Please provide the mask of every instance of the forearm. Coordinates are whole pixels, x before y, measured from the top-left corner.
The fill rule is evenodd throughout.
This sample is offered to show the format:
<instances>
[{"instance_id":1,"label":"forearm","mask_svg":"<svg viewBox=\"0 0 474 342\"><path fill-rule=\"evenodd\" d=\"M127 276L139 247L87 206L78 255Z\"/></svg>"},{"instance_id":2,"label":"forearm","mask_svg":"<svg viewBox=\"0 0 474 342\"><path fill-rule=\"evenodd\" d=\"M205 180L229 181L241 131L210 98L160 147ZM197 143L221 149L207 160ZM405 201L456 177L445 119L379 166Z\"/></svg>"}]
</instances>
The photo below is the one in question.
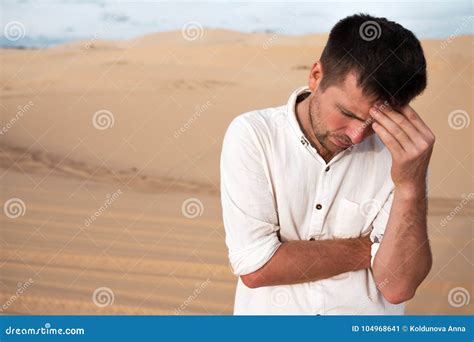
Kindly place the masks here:
<instances>
[{"instance_id":1,"label":"forearm","mask_svg":"<svg viewBox=\"0 0 474 342\"><path fill-rule=\"evenodd\" d=\"M291 241L283 243L268 262L260 269L248 275L241 276L241 278L246 285L252 288L277 285L293 284L319 280L328 278L343 273L371 267L370 266L370 240L366 237L363 238L307 241Z\"/></svg>"},{"instance_id":2,"label":"forearm","mask_svg":"<svg viewBox=\"0 0 474 342\"><path fill-rule=\"evenodd\" d=\"M430 271L432 260L427 231L426 217L427 213L427 203L424 187L415 191L395 190L392 206L386 230L373 264L373 274L376 282L379 286L380 290L386 299L393 303L401 303L413 297L417 288Z\"/></svg>"}]
</instances>

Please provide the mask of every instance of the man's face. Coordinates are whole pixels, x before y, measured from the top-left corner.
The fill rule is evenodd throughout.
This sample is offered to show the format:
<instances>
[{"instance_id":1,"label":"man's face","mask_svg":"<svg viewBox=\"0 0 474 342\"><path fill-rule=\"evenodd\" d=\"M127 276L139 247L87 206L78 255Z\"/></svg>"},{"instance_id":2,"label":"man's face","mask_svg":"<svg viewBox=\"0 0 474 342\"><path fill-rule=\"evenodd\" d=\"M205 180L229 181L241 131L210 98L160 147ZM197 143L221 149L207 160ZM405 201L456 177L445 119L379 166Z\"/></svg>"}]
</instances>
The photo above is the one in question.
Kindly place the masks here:
<instances>
[{"instance_id":1,"label":"man's face","mask_svg":"<svg viewBox=\"0 0 474 342\"><path fill-rule=\"evenodd\" d=\"M372 120L369 114L369 110L376 100L370 99L362 93L362 89L358 86L355 74L349 72L344 81L336 85L330 86L323 91L319 88L319 82L313 83L315 89L313 90L309 104L309 112L314 133L319 142L325 150L331 154L335 154L349 147L350 145L362 142L365 138L374 134L371 126Z\"/></svg>"}]
</instances>

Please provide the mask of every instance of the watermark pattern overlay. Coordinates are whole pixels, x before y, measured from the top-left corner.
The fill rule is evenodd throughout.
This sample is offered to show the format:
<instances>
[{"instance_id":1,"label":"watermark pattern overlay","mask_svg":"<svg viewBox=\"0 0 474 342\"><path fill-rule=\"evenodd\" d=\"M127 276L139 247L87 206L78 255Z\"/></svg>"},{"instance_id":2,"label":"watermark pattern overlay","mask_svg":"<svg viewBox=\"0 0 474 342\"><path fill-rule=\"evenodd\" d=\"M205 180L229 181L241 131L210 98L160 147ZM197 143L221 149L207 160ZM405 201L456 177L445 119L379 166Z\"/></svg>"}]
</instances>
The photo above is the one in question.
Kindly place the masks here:
<instances>
[{"instance_id":1,"label":"watermark pattern overlay","mask_svg":"<svg viewBox=\"0 0 474 342\"><path fill-rule=\"evenodd\" d=\"M289 304L291 299L291 294L290 292L287 288L283 287L279 287L281 288L275 287L271 292L271 303L277 307L281 307L281 308L285 307Z\"/></svg>"},{"instance_id":2,"label":"watermark pattern overlay","mask_svg":"<svg viewBox=\"0 0 474 342\"><path fill-rule=\"evenodd\" d=\"M381 209L381 205L379 201L375 199L370 199L363 201L359 206L359 211L361 215L367 218L373 217L377 215L377 214Z\"/></svg>"},{"instance_id":3,"label":"watermark pattern overlay","mask_svg":"<svg viewBox=\"0 0 474 342\"><path fill-rule=\"evenodd\" d=\"M5 311L23 294L34 282L33 278L29 278L28 280L22 283L18 283L16 292L0 307L0 312L4 312Z\"/></svg>"},{"instance_id":4,"label":"watermark pattern overlay","mask_svg":"<svg viewBox=\"0 0 474 342\"><path fill-rule=\"evenodd\" d=\"M381 34L382 34L380 25L377 22L369 20L371 21L366 21L360 26L359 30L359 34L362 39L366 41L372 41L376 39L380 38Z\"/></svg>"},{"instance_id":5,"label":"watermark pattern overlay","mask_svg":"<svg viewBox=\"0 0 474 342\"><path fill-rule=\"evenodd\" d=\"M207 278L204 282L199 283L191 295L187 297L183 303L178 307L174 309L174 314L176 315L180 315L192 302L196 300L196 299L210 284L212 282L211 279Z\"/></svg>"},{"instance_id":6,"label":"watermark pattern overlay","mask_svg":"<svg viewBox=\"0 0 474 342\"><path fill-rule=\"evenodd\" d=\"M113 305L115 298L114 292L108 287L100 287L96 289L95 289L92 295L92 300L95 305L101 308Z\"/></svg>"},{"instance_id":7,"label":"watermark pattern overlay","mask_svg":"<svg viewBox=\"0 0 474 342\"><path fill-rule=\"evenodd\" d=\"M122 189L117 189L116 191L111 194L107 194L105 202L89 217L84 220L84 227L88 227L94 222L124 193L120 190Z\"/></svg>"},{"instance_id":8,"label":"watermark pattern overlay","mask_svg":"<svg viewBox=\"0 0 474 342\"><path fill-rule=\"evenodd\" d=\"M0 130L0 135L4 135L5 134L23 117L25 113L31 110L31 109L34 105L33 101L29 100L28 103L22 106L22 105L17 106L17 110L14 117L9 120Z\"/></svg>"},{"instance_id":9,"label":"watermark pattern overlay","mask_svg":"<svg viewBox=\"0 0 474 342\"><path fill-rule=\"evenodd\" d=\"M99 130L105 130L113 127L115 122L114 114L110 111L105 109L103 109L94 113L92 119L92 123L94 127L95 128Z\"/></svg>"},{"instance_id":10,"label":"watermark pattern overlay","mask_svg":"<svg viewBox=\"0 0 474 342\"><path fill-rule=\"evenodd\" d=\"M471 193L467 194L463 194L462 197L463 198L455 208L444 218L440 221L440 226L442 227L446 227L450 221L452 221L455 216L462 211L462 210L468 203L474 199L474 193Z\"/></svg>"},{"instance_id":11,"label":"watermark pattern overlay","mask_svg":"<svg viewBox=\"0 0 474 342\"><path fill-rule=\"evenodd\" d=\"M470 117L468 113L466 111L458 109L451 112L448 117L448 123L451 128L457 130L461 130L470 126Z\"/></svg>"},{"instance_id":12,"label":"watermark pattern overlay","mask_svg":"<svg viewBox=\"0 0 474 342\"><path fill-rule=\"evenodd\" d=\"M10 41L17 41L23 39L25 36L26 32L24 24L18 21L9 21L4 27L3 33L5 38Z\"/></svg>"},{"instance_id":13,"label":"watermark pattern overlay","mask_svg":"<svg viewBox=\"0 0 474 342\"><path fill-rule=\"evenodd\" d=\"M25 215L26 211L26 206L23 200L19 198L9 198L4 204L3 209L4 213L8 218L15 219Z\"/></svg>"},{"instance_id":14,"label":"watermark pattern overlay","mask_svg":"<svg viewBox=\"0 0 474 342\"><path fill-rule=\"evenodd\" d=\"M204 210L204 206L202 202L197 198L187 198L182 204L182 213L186 218L193 219L202 216Z\"/></svg>"},{"instance_id":15,"label":"watermark pattern overlay","mask_svg":"<svg viewBox=\"0 0 474 342\"><path fill-rule=\"evenodd\" d=\"M196 106L196 108L192 115L179 129L174 132L173 136L177 139L189 129L190 129L200 116L207 110L208 110L212 104L213 103L209 100L203 104L199 106Z\"/></svg>"},{"instance_id":16,"label":"watermark pattern overlay","mask_svg":"<svg viewBox=\"0 0 474 342\"><path fill-rule=\"evenodd\" d=\"M462 33L464 29L470 25L474 17L473 15L470 15L469 17L463 18L461 22L457 27L452 34L450 34L445 40L444 39L440 45L441 49L446 49L447 46L453 42L456 38L458 36Z\"/></svg>"},{"instance_id":17,"label":"watermark pattern overlay","mask_svg":"<svg viewBox=\"0 0 474 342\"><path fill-rule=\"evenodd\" d=\"M185 40L190 41L195 41L200 39L203 38L204 34L204 29L200 22L195 21L191 21L186 23L185 23L182 28L182 35Z\"/></svg>"},{"instance_id":18,"label":"watermark pattern overlay","mask_svg":"<svg viewBox=\"0 0 474 342\"><path fill-rule=\"evenodd\" d=\"M113 29L113 24L115 24L123 20L125 16L110 13L106 15L104 19L106 19L103 25L97 30L93 34L91 39L90 39L84 44L84 48L87 50L94 48L94 47L98 40L105 36L106 34L107 33Z\"/></svg>"},{"instance_id":19,"label":"watermark pattern overlay","mask_svg":"<svg viewBox=\"0 0 474 342\"><path fill-rule=\"evenodd\" d=\"M217 153L227 119L266 103L277 103L296 82L305 81L315 52L324 46L318 35L311 36L310 41L285 35L287 30L270 28L264 33L246 36L242 33L214 33L198 16L179 21L177 32L147 37L121 42L105 40L114 27L135 17L107 12L104 7L103 20L84 41L64 48L51 49L46 56L40 49L29 49L27 45L34 26L12 20L3 27L4 39L20 42L27 48L6 52L25 56L24 62L16 60L2 86L7 104L0 134L27 142L11 161L5 151L3 172L14 179L8 172L22 173L22 191L6 183L7 195L4 199L4 221L9 225L7 234L0 234L0 248L8 256L0 260L10 274L6 281L0 280L0 288L8 288L0 311L8 314L42 310L115 314L141 313L153 315L172 312L176 315L200 313L229 314L232 310L236 277L224 248L226 232L218 206L220 190L216 167ZM449 202L449 208L434 218L434 228L445 235L457 229L458 220L470 219L473 192ZM441 117L442 128L456 139L468 132L471 108L464 103L454 104L431 117ZM389 35L376 21L367 21L353 29L363 47L374 46ZM447 310L463 312L471 302L468 288L456 287L438 298ZM275 286L268 300L283 311L296 303L291 286ZM86 296L55 299L44 289L54 283L54 277L61 278L57 285L71 293L89 281ZM371 197L352 209L351 214L373 219L382 209L380 201ZM275 212L265 216L265 224L278 227L278 238L284 237L288 214L280 210L281 220L275 204ZM278 129L278 138L293 130L284 109L272 118L271 124ZM432 97L442 99L453 83L467 72L456 65L452 78L443 81L447 89L439 88ZM471 15L440 47L455 46L465 38L454 39L473 21ZM35 59L58 64L50 75L34 69ZM375 121L370 117L348 135L352 140ZM69 130L53 112L64 111L76 126ZM416 103L428 114L438 103L423 100ZM377 284L378 291L393 286L394 280L386 278ZM15 263L28 271L21 279L31 278L19 284ZM294 25L301 17L289 15L281 27ZM456 154L459 165L451 165L457 170L464 168L466 160ZM9 240L12 231L21 232L21 245L14 239ZM64 137L64 144L59 147L51 143L58 137ZM49 115L39 126L32 117ZM74 84L73 76L80 74L80 82L69 88L63 84ZM446 273L430 275L451 282ZM339 164L326 173L329 180ZM459 255L467 254L455 241ZM41 327L52 331L51 323ZM25 97L20 92L22 86L27 92ZM380 109L390 106L386 100ZM45 245L35 253L38 244ZM24 191L28 183L31 192Z\"/></svg>"},{"instance_id":20,"label":"watermark pattern overlay","mask_svg":"<svg viewBox=\"0 0 474 342\"><path fill-rule=\"evenodd\" d=\"M451 306L456 308L460 308L460 307L469 305L470 301L470 295L469 291L465 288L461 287L455 287L450 290L448 294L448 301Z\"/></svg>"}]
</instances>

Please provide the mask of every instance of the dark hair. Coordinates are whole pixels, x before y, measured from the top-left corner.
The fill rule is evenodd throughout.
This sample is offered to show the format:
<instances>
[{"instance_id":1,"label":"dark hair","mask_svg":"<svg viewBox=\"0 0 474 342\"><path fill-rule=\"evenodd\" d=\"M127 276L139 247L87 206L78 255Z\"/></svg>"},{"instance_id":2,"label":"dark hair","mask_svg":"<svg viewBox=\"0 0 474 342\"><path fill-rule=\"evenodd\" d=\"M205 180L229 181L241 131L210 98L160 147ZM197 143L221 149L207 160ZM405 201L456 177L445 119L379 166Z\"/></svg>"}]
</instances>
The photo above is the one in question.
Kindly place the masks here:
<instances>
[{"instance_id":1,"label":"dark hair","mask_svg":"<svg viewBox=\"0 0 474 342\"><path fill-rule=\"evenodd\" d=\"M323 77L321 81L321 87L323 91L329 87L343 81L346 75L352 71L356 72L358 85L362 87L364 94L389 103L392 107L397 108L403 107L426 88L427 81L426 70L426 63L422 48L419 41L412 32L397 23L390 21L385 18L379 18L364 14L357 14L342 19L332 29L320 59L323 71Z\"/></svg>"}]
</instances>

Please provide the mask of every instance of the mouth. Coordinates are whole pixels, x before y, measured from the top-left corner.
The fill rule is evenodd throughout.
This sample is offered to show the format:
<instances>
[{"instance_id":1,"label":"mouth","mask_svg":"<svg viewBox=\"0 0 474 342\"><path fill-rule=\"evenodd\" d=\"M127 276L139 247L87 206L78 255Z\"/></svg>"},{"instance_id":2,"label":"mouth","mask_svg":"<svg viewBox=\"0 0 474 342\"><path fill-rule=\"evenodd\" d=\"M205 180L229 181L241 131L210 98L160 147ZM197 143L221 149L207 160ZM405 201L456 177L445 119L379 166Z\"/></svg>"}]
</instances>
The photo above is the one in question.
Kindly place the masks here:
<instances>
[{"instance_id":1,"label":"mouth","mask_svg":"<svg viewBox=\"0 0 474 342\"><path fill-rule=\"evenodd\" d=\"M348 144L342 141L335 137L332 137L332 139L333 143L342 148L347 148L351 146L353 144Z\"/></svg>"}]
</instances>

